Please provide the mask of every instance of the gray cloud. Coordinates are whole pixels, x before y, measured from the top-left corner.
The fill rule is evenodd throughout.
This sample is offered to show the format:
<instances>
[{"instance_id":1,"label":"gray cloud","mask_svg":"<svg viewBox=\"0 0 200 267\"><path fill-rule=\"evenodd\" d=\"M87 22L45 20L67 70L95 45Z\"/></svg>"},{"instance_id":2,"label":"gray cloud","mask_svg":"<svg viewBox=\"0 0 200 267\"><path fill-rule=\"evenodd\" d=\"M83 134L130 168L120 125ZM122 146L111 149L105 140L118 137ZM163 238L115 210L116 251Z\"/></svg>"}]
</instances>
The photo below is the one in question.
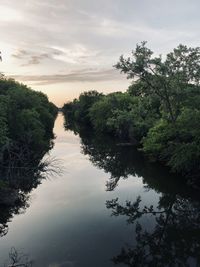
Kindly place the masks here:
<instances>
[{"instance_id":1,"label":"gray cloud","mask_svg":"<svg viewBox=\"0 0 200 267\"><path fill-rule=\"evenodd\" d=\"M20 49L14 54L12 54L12 56L18 59L21 59L27 56L28 52L26 50Z\"/></svg>"},{"instance_id":2,"label":"gray cloud","mask_svg":"<svg viewBox=\"0 0 200 267\"><path fill-rule=\"evenodd\" d=\"M22 61L26 62L20 65L23 66L28 66L33 65L40 64L42 60L49 59L53 59L55 55L56 56L59 56L65 54L61 51L56 49L47 49L50 50L50 51L42 53L39 53L22 49L18 49L15 53L11 55L14 58L21 61Z\"/></svg>"},{"instance_id":3,"label":"gray cloud","mask_svg":"<svg viewBox=\"0 0 200 267\"><path fill-rule=\"evenodd\" d=\"M85 82L94 82L105 81L120 80L124 79L120 76L119 71L118 71L114 69L104 69L100 70L90 69L81 69L83 70L79 70L69 73L60 74L46 75L14 75L10 76L10 77L23 82L34 82L34 84L39 85L47 85L61 83Z\"/></svg>"}]
</instances>

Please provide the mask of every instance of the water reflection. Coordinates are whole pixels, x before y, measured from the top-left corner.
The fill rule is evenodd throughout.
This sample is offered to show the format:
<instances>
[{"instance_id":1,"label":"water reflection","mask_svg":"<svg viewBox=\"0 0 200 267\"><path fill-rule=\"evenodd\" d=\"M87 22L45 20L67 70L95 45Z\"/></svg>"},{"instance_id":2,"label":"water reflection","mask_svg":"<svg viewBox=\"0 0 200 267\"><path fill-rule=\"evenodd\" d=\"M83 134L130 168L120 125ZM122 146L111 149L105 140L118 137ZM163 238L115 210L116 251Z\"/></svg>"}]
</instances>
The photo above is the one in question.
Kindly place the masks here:
<instances>
[{"instance_id":1,"label":"water reflection","mask_svg":"<svg viewBox=\"0 0 200 267\"><path fill-rule=\"evenodd\" d=\"M71 125L65 124L66 130L73 130L74 133L79 135L81 139L81 143L82 153L88 156L93 165L99 168L104 170L106 173L110 173L110 178L106 185L108 191L114 190L118 184L120 178L126 179L130 175L136 175L136 168L140 169L142 162L141 155L134 153L136 152L132 147L128 147L120 145L116 145L116 140L107 135L94 134L92 131L88 131L88 129L78 127L77 125ZM131 163L135 160L137 167Z\"/></svg>"},{"instance_id":2,"label":"water reflection","mask_svg":"<svg viewBox=\"0 0 200 267\"><path fill-rule=\"evenodd\" d=\"M121 253L113 258L114 263L117 264L123 263L128 266L200 266L200 209L199 202L190 198L184 198L178 195L163 194L160 198L158 205L155 208L153 205L142 207L140 197L134 202L127 201L124 205L119 203L119 199L114 199L106 203L107 208L112 210L112 215L117 216L121 215L126 217L127 223L135 225L136 241L135 245L131 246L124 246L121 251ZM142 226L142 218L145 217L154 221L154 225L149 229Z\"/></svg>"},{"instance_id":3,"label":"water reflection","mask_svg":"<svg viewBox=\"0 0 200 267\"><path fill-rule=\"evenodd\" d=\"M147 190L154 189L159 195L159 200L156 205L150 202L146 206L141 196L137 196L135 201L131 201L127 200L123 205L118 198L106 201L106 207L110 210L112 215L117 217L124 216L128 224L134 225L135 238L132 245L123 245L121 251L118 255L113 257L114 264L122 264L135 267L140 266L200 266L200 205L198 192L188 186L182 177L177 177L169 173L167 169L146 160L143 155L139 153L132 147L122 144L118 144L116 140L108 136L95 134L79 126L73 127L66 125L66 128L80 134L83 154L87 155L92 163L99 168L110 174L110 178L107 182L106 186L108 191L113 191L119 183L120 179L125 179L131 176L137 176L142 177L145 186Z\"/></svg>"},{"instance_id":4,"label":"water reflection","mask_svg":"<svg viewBox=\"0 0 200 267\"><path fill-rule=\"evenodd\" d=\"M99 134L92 131L76 125L70 125L65 123L65 130L72 130L75 134L79 134L81 139L81 143L82 153L88 156L90 161L97 167L104 170L105 172L110 174L110 178L107 182L106 186L108 191L113 191L117 186L120 180L121 179L125 179L131 176L135 176L142 177L144 183L146 187L152 188L152 187L156 190L163 192L176 192L176 190L181 190L190 192L191 189L187 187L185 182L182 177L177 177L176 175L168 173L168 169L158 164L149 162L144 156L143 154L138 152L134 147L126 144L118 143L118 140L108 135Z\"/></svg>"},{"instance_id":5,"label":"water reflection","mask_svg":"<svg viewBox=\"0 0 200 267\"><path fill-rule=\"evenodd\" d=\"M14 215L21 214L25 212L29 205L30 192L40 184L42 180L54 174L59 174L61 170L60 171L59 161L53 158L49 158L43 159L44 155L44 151L41 153L34 153L34 157L24 159L23 165L21 161L20 164L9 164L9 166L1 166L0 171L0 237L5 236L8 232L8 222L10 222ZM46 154L48 151L45 151Z\"/></svg>"},{"instance_id":6,"label":"water reflection","mask_svg":"<svg viewBox=\"0 0 200 267\"><path fill-rule=\"evenodd\" d=\"M30 257L22 252L20 252L13 247L12 247L9 253L9 258L8 262L4 264L4 267L6 266L11 267L31 267L33 266L33 262L28 258Z\"/></svg>"}]
</instances>

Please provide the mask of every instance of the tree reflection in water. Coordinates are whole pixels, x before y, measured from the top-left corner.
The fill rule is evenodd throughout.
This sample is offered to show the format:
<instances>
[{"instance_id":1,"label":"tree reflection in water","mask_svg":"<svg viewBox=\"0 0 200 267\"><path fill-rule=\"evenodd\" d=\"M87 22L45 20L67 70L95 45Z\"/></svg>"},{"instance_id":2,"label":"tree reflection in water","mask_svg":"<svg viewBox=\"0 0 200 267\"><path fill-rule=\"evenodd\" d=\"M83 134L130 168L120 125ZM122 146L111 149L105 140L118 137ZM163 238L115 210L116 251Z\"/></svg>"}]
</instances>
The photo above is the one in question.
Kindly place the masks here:
<instances>
[{"instance_id":1,"label":"tree reflection in water","mask_svg":"<svg viewBox=\"0 0 200 267\"><path fill-rule=\"evenodd\" d=\"M51 158L49 157L42 161L44 154L34 155L34 160L24 162L24 166L17 167L11 168L4 167L0 168L0 237L5 236L8 231L8 222L12 219L14 215L24 213L29 206L30 192L40 184L42 180L54 175L60 174L61 170L60 163L57 159Z\"/></svg>"},{"instance_id":2,"label":"tree reflection in water","mask_svg":"<svg viewBox=\"0 0 200 267\"><path fill-rule=\"evenodd\" d=\"M112 210L112 215L116 216L123 215L127 217L127 223L135 224L136 244L132 247L123 247L120 254L113 259L115 264L123 263L129 266L199 266L200 262L200 206L198 201L183 198L178 195L171 196L163 194L160 198L158 205L156 208L152 206L141 208L141 199L139 196L136 201L132 203L128 201L123 205L119 204L119 199L114 199L106 203L107 208ZM142 226L140 219L145 216L154 217L155 222L153 229L149 230Z\"/></svg>"},{"instance_id":3,"label":"tree reflection in water","mask_svg":"<svg viewBox=\"0 0 200 267\"><path fill-rule=\"evenodd\" d=\"M117 140L104 135L99 135L78 126L74 127L66 124L66 128L72 130L80 135L82 144L82 152L89 157L90 161L96 166L110 174L110 178L106 185L108 191L114 190L118 184L120 179L125 179L130 175L142 177L144 185L147 189L152 189L161 194L157 205L144 206L141 196L137 197L135 203L127 200L124 204L120 204L119 199L114 199L106 202L106 207L111 210L113 216L125 216L128 224L134 224L136 237L133 241L134 246L124 246L119 255L113 258L114 264L123 264L136 267L139 266L161 267L166 266L172 267L177 266L200 266L200 206L198 192L188 186L182 177L177 177L169 173L167 169L146 160L143 155L139 153L132 147L117 144ZM146 227L144 222L147 218L151 220L153 226Z\"/></svg>"},{"instance_id":4,"label":"tree reflection in water","mask_svg":"<svg viewBox=\"0 0 200 267\"><path fill-rule=\"evenodd\" d=\"M9 253L9 258L8 263L6 263L5 262L4 267L8 266L9 267L32 267L33 265L33 261L30 260L28 255L27 255L22 252L17 251L14 247L12 248L11 249Z\"/></svg>"}]
</instances>

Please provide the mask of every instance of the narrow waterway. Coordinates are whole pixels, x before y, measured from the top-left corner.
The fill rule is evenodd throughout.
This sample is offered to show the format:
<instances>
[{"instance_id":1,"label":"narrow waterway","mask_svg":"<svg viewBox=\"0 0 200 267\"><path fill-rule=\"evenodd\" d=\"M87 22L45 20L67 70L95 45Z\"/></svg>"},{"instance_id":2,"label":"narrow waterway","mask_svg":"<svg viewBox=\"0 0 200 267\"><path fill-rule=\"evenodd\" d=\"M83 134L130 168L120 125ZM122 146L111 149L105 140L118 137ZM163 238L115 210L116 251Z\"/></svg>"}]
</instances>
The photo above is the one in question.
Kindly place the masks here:
<instances>
[{"instance_id":1,"label":"narrow waterway","mask_svg":"<svg viewBox=\"0 0 200 267\"><path fill-rule=\"evenodd\" d=\"M97 140L98 147L91 145L87 139L80 140L79 136L70 131L65 131L63 124L63 117L59 113L54 130L56 136L54 148L50 152L50 156L58 159L63 174L49 176L37 188L32 190L26 204L26 208L19 215L10 216L7 234L0 238L0 267L8 260L8 253L12 247L21 252L25 253L33 261L33 267L107 267L114 266L113 260L121 266L145 266L149 254L153 253L158 259L164 257L160 261L163 265L148 265L152 266L176 266L176 259L183 260L183 266L187 263L191 266L199 266L197 249L200 243L199 218L199 203L195 196L185 194L184 188L175 185L173 191L166 179L170 174L162 173L162 170L154 171L155 167L144 164L140 161L135 160L130 147L118 148L113 152L112 148L105 147L101 149ZM144 257L144 265L133 265L133 258L138 259ZM187 227L192 231L185 237L184 231ZM161 175L165 181L160 182L156 177ZM166 265L173 261L175 265ZM108 141L103 144L108 146ZM185 254L181 255L183 249ZM134 201L140 196L137 202ZM120 157L123 162L119 162Z\"/></svg>"}]
</instances>

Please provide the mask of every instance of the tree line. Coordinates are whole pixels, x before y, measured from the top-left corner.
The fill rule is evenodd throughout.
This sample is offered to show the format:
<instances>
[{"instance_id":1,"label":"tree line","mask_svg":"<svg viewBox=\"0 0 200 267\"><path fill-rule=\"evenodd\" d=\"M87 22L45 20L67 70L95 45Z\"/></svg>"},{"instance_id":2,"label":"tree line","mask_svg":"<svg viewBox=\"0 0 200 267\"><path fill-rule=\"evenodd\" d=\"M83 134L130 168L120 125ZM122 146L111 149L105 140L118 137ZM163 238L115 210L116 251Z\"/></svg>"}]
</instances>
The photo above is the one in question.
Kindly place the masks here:
<instances>
[{"instance_id":1,"label":"tree line","mask_svg":"<svg viewBox=\"0 0 200 267\"><path fill-rule=\"evenodd\" d=\"M79 98L65 104L63 108L64 113L68 126L73 125L78 131L83 126L93 131L109 134L118 138L118 143L135 145L138 149L144 152L151 160L158 161L166 165L173 171L187 177L190 183L198 182L200 167L200 84L200 47L193 48L182 45L178 46L165 56L155 56L153 52L146 46L146 42L143 42L137 45L128 58L121 56L115 68L126 74L128 79L131 79L131 84L125 93L119 92L112 93L105 95L96 91L91 91L82 93Z\"/></svg>"}]
</instances>

